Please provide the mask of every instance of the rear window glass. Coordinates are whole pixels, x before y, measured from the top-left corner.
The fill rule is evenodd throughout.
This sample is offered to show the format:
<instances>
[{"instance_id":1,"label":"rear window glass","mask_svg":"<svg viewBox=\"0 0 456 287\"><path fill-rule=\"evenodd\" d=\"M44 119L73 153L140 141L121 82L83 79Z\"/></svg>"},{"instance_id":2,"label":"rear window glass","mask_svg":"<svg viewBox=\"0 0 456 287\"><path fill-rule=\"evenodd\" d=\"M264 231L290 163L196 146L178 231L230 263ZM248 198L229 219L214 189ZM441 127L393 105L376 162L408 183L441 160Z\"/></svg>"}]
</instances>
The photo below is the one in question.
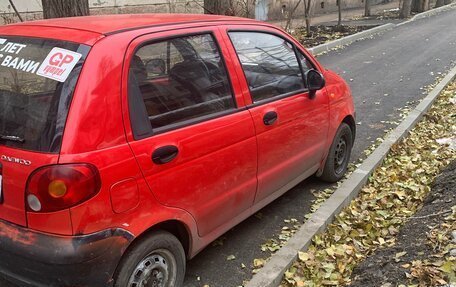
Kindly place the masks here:
<instances>
[{"instance_id":1,"label":"rear window glass","mask_svg":"<svg viewBox=\"0 0 456 287\"><path fill-rule=\"evenodd\" d=\"M89 50L89 46L68 42L46 39L19 37L6 37L0 36L0 145L40 152L55 153L60 151L61 141L71 99L84 61Z\"/></svg>"}]
</instances>

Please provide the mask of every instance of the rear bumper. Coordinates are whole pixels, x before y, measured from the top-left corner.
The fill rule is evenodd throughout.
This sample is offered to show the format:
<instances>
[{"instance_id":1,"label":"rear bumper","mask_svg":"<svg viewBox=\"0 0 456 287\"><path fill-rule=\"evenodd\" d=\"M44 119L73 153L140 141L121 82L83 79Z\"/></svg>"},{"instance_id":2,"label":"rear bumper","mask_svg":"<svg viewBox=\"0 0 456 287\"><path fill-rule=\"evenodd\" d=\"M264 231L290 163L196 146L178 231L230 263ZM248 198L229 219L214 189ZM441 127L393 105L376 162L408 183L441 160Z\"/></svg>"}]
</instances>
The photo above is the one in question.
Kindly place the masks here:
<instances>
[{"instance_id":1,"label":"rear bumper","mask_svg":"<svg viewBox=\"0 0 456 287\"><path fill-rule=\"evenodd\" d=\"M120 258L134 237L131 233L122 229L109 229L88 235L74 236L60 236L37 232L0 220L0 272L9 280L23 286L88 286L92 287L101 286L109 286L113 284L112 278Z\"/></svg>"}]
</instances>

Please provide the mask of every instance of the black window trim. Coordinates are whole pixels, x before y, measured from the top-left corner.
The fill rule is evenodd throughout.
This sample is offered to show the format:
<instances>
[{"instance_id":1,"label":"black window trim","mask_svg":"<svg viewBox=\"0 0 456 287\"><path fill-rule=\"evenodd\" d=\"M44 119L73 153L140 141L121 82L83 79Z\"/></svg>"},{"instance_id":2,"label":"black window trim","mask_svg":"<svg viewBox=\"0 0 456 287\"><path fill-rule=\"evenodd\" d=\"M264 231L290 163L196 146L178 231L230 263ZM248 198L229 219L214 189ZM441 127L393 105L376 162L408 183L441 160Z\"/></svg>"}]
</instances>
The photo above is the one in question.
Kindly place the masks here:
<instances>
[{"instance_id":1,"label":"black window trim","mask_svg":"<svg viewBox=\"0 0 456 287\"><path fill-rule=\"evenodd\" d=\"M248 109L260 106L266 104L276 101L291 97L302 94L308 93L310 91L307 89L301 89L299 90L298 90L283 94L279 95L266 99L261 100L256 102L252 102L252 104L246 106Z\"/></svg>"},{"instance_id":2,"label":"black window trim","mask_svg":"<svg viewBox=\"0 0 456 287\"><path fill-rule=\"evenodd\" d=\"M246 110L246 108L239 108L233 107L233 108L223 111L206 115L200 116L196 118L182 121L154 129L155 133L154 131L151 136L158 135L167 132L194 125L204 122L219 118Z\"/></svg>"},{"instance_id":3,"label":"black window trim","mask_svg":"<svg viewBox=\"0 0 456 287\"><path fill-rule=\"evenodd\" d=\"M138 135L136 132L141 127L135 126L131 119L131 113L130 108L133 108L130 104L130 96L129 89L127 89L128 108L128 112L130 116L130 124L134 140L137 141L167 132L193 125L232 114L245 110L245 107L239 108L234 91L232 78L227 68L226 61L219 42L214 32L214 28L210 30L205 30L179 34L170 36L159 37L145 41L137 45L130 55L136 55L139 49L145 46L171 40L172 39L189 37L203 35L210 35L214 42L221 59L228 80L228 84L231 94L232 99L234 104L233 108L227 110L182 121L177 123L173 123L162 127L156 128L152 127L150 132ZM130 65L128 68L127 83L127 88L129 85ZM140 37L152 35L156 33L149 34L145 34L138 37ZM149 116L147 118L148 124L150 124ZM142 124L146 124L145 120Z\"/></svg>"},{"instance_id":4,"label":"black window trim","mask_svg":"<svg viewBox=\"0 0 456 287\"><path fill-rule=\"evenodd\" d=\"M305 87L308 87L307 82L305 78L305 75L302 63L298 54L299 52L296 46L294 45L293 44L293 48L295 55L295 56L298 62L299 67L301 72L301 76ZM305 89L308 91L308 88ZM307 59L304 55L303 56Z\"/></svg>"},{"instance_id":5,"label":"black window trim","mask_svg":"<svg viewBox=\"0 0 456 287\"><path fill-rule=\"evenodd\" d=\"M268 34L276 36L284 40L291 45L292 45L295 56L301 71L301 73L304 83L306 83L303 70L301 61L300 61L297 53L301 53L311 64L312 68L320 72L313 61L310 60L303 51L299 49L299 47L278 32L260 29L254 28L251 29L245 28L238 29L234 28L235 29L227 29L226 33L235 52L239 63L241 64L241 66L245 80L247 80L244 69L242 68L242 64L233 42L229 34L233 32L238 32L259 33ZM252 108L273 102L279 100L301 94L309 92L307 88L302 89L279 95L266 99L254 102L249 90L249 94L252 101L252 104L245 106L249 109Z\"/></svg>"}]
</instances>

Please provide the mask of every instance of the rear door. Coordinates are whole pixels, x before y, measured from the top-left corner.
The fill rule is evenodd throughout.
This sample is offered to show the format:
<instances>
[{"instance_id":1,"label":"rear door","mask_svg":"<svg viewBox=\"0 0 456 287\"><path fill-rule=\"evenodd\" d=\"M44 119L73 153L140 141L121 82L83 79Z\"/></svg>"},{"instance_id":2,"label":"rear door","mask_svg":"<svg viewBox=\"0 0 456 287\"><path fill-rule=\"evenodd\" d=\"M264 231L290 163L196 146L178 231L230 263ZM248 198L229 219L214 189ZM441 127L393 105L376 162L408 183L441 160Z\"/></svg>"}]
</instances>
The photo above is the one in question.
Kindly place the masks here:
<instances>
[{"instance_id":1,"label":"rear door","mask_svg":"<svg viewBox=\"0 0 456 287\"><path fill-rule=\"evenodd\" d=\"M284 35L273 29L265 28L253 31L251 26L241 26L229 28L228 34L236 52L246 80L252 104L248 106L254 121L258 144L258 190L255 203L263 201L269 202L268 198L278 191L276 195L289 189L289 184L295 184L314 173L320 165L325 151L328 128L329 104L325 88L319 91L314 96L310 98L303 76L306 71L315 68L301 51Z\"/></svg>"},{"instance_id":2,"label":"rear door","mask_svg":"<svg viewBox=\"0 0 456 287\"><path fill-rule=\"evenodd\" d=\"M203 29L189 29L143 36L134 41L127 54L128 91L123 91L128 95L129 107L127 133L131 146L150 188L157 200L164 205L184 209L193 215L197 222L199 235L204 236L218 228L223 229L248 213L253 202L257 185L256 175L257 169L256 142L253 123L249 111L240 108L244 104L236 77L231 77L225 61L222 56L225 48L218 43L219 30L208 27Z\"/></svg>"},{"instance_id":3,"label":"rear door","mask_svg":"<svg viewBox=\"0 0 456 287\"><path fill-rule=\"evenodd\" d=\"M26 219L26 206L25 191L27 179L35 169L43 166L57 163L60 150L63 132L69 107L77 80L85 58L89 50L88 46L56 40L14 36L0 36L0 191L0 218L21 225L30 225L33 229L35 220L39 217L38 221L46 223L41 215ZM71 225L64 228L66 233L71 233ZM62 222L71 222L63 220L59 217Z\"/></svg>"}]
</instances>

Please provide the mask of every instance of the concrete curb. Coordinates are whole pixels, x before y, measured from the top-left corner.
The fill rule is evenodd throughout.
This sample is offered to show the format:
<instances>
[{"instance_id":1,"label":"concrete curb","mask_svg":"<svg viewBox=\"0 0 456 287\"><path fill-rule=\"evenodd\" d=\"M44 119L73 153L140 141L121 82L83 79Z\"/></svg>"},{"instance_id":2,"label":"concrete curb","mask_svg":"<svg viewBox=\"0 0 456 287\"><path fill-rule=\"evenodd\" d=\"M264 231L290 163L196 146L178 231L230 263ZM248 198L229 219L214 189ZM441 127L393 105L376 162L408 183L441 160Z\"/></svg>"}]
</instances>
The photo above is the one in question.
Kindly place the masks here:
<instances>
[{"instance_id":1,"label":"concrete curb","mask_svg":"<svg viewBox=\"0 0 456 287\"><path fill-rule=\"evenodd\" d=\"M395 26L400 26L417 20L426 18L427 17L432 16L441 12L449 10L455 7L456 7L456 2L439 7L440 8L436 8L417 14L410 19L406 21L400 23Z\"/></svg>"},{"instance_id":2,"label":"concrete curb","mask_svg":"<svg viewBox=\"0 0 456 287\"><path fill-rule=\"evenodd\" d=\"M308 48L308 51L312 53L313 55L317 55L331 50L339 46L348 45L359 40L394 28L417 20L425 18L456 7L456 2L438 8L432 9L428 11L417 14L409 20L402 22L398 24L389 23L370 29L359 32L342 38L319 45L314 47Z\"/></svg>"},{"instance_id":3,"label":"concrete curb","mask_svg":"<svg viewBox=\"0 0 456 287\"><path fill-rule=\"evenodd\" d=\"M330 50L336 47L350 44L356 41L369 36L394 28L397 25L390 23L389 23L370 29L359 32L345 37L307 49L314 55L316 55Z\"/></svg>"},{"instance_id":4,"label":"concrete curb","mask_svg":"<svg viewBox=\"0 0 456 287\"><path fill-rule=\"evenodd\" d=\"M394 144L401 140L410 131L429 109L443 89L453 80L456 79L456 65L450 71L438 85L425 97L393 131L388 134L384 140L374 151L340 186L329 199L325 201L322 205L282 248L275 254L271 258L265 265L244 287L277 287L281 282L283 274L292 264L297 259L298 251L305 251L311 243L314 236L325 230L328 224L332 222L334 217L356 197L361 189L365 184L372 173L382 162Z\"/></svg>"}]
</instances>

